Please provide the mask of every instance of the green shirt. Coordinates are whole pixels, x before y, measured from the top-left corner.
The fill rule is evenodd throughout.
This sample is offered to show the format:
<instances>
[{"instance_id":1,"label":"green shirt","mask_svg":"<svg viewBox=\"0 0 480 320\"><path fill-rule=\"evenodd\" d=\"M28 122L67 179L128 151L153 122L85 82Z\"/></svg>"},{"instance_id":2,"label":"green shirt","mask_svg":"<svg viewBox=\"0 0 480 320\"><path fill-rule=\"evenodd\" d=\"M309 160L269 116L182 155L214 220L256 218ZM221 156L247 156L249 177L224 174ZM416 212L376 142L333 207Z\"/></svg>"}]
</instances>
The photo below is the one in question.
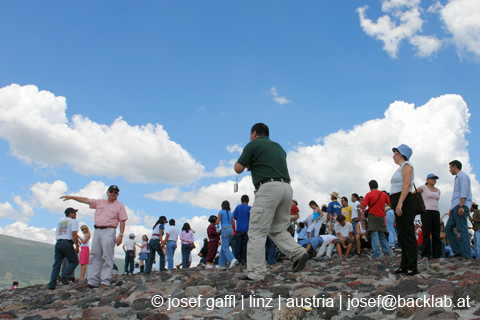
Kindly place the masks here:
<instances>
[{"instance_id":1,"label":"green shirt","mask_svg":"<svg viewBox=\"0 0 480 320\"><path fill-rule=\"evenodd\" d=\"M255 187L260 183L268 179L274 179L281 178L290 180L286 160L286 153L282 147L277 143L272 141L266 136L259 136L259 137L248 143L245 147L240 157L237 162L244 167L249 167L251 171L253 183Z\"/></svg>"}]
</instances>

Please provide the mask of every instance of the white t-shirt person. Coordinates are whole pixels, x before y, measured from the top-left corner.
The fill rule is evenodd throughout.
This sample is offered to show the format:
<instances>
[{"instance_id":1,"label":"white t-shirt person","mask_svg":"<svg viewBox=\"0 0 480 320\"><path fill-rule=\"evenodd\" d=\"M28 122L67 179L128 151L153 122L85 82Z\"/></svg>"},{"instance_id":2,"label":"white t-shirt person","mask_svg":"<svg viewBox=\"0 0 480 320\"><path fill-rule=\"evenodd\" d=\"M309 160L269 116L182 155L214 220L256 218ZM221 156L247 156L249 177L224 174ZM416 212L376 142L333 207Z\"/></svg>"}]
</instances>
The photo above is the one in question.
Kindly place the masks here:
<instances>
[{"instance_id":1,"label":"white t-shirt person","mask_svg":"<svg viewBox=\"0 0 480 320\"><path fill-rule=\"evenodd\" d=\"M342 238L345 239L350 235L350 232L353 232L353 228L351 223L346 221L345 226L343 226L338 222L337 222L334 227L334 229L337 235L340 234L341 234Z\"/></svg>"},{"instance_id":2,"label":"white t-shirt person","mask_svg":"<svg viewBox=\"0 0 480 320\"><path fill-rule=\"evenodd\" d=\"M173 226L169 226L166 230L166 234L170 234L169 235L168 241L177 241L178 239L179 233L179 229L174 224Z\"/></svg>"},{"instance_id":3,"label":"white t-shirt person","mask_svg":"<svg viewBox=\"0 0 480 320\"><path fill-rule=\"evenodd\" d=\"M358 208L358 206L360 203L358 200L354 202L352 206L352 211L351 218L352 220L355 219L359 218L358 213L359 206Z\"/></svg>"},{"instance_id":4,"label":"white t-shirt person","mask_svg":"<svg viewBox=\"0 0 480 320\"><path fill-rule=\"evenodd\" d=\"M55 234L56 236L56 240L73 240L72 232L74 231L78 232L78 221L69 217L65 217L58 223Z\"/></svg>"}]
</instances>

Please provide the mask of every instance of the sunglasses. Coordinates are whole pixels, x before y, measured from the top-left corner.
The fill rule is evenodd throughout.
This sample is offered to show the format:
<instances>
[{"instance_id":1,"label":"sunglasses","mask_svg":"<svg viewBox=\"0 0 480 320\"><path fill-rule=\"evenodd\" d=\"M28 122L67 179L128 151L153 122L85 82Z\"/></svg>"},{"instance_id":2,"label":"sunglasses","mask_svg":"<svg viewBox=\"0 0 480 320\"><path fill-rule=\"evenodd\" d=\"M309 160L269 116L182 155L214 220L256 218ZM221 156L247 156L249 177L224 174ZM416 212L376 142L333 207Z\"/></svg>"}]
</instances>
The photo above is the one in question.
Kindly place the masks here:
<instances>
[{"instance_id":1,"label":"sunglasses","mask_svg":"<svg viewBox=\"0 0 480 320\"><path fill-rule=\"evenodd\" d=\"M109 191L109 193L118 194L118 191L114 191L113 190Z\"/></svg>"}]
</instances>

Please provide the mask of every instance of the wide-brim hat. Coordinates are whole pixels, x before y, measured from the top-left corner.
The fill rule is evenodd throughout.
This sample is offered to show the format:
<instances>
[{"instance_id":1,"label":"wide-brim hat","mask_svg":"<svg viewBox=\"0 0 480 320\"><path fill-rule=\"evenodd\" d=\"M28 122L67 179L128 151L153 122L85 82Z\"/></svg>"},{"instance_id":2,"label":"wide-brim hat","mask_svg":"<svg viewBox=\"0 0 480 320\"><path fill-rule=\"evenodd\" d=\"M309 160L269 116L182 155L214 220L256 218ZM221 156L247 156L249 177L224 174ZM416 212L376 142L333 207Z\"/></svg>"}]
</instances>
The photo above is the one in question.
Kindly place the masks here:
<instances>
[{"instance_id":1,"label":"wide-brim hat","mask_svg":"<svg viewBox=\"0 0 480 320\"><path fill-rule=\"evenodd\" d=\"M397 152L406 157L407 160L409 160L412 155L413 151L412 150L408 145L402 144L400 146L392 148L393 153L394 152Z\"/></svg>"},{"instance_id":2,"label":"wide-brim hat","mask_svg":"<svg viewBox=\"0 0 480 320\"><path fill-rule=\"evenodd\" d=\"M338 192L335 191L330 194L330 195L334 197L335 198L339 198L339 196Z\"/></svg>"}]
</instances>

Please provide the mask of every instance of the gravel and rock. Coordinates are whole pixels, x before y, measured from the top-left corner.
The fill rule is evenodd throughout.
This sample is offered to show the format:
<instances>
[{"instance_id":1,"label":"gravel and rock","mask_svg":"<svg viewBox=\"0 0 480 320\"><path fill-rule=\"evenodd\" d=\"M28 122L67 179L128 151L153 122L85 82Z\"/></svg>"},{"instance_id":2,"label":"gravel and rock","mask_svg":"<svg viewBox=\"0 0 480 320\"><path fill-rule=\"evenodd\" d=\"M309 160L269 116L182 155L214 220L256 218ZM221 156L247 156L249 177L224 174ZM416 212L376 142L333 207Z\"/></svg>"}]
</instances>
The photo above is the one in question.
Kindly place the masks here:
<instances>
[{"instance_id":1,"label":"gravel and rock","mask_svg":"<svg viewBox=\"0 0 480 320\"><path fill-rule=\"evenodd\" d=\"M55 290L48 290L46 285L38 285L0 292L0 319L22 319L26 320L49 319L208 319L391 319L431 320L436 319L480 319L480 261L461 259L439 259L419 263L419 274L415 276L394 275L393 271L398 268L399 255L395 253L392 258L374 259L368 255L342 260L318 261L310 260L304 270L298 273L291 273L292 264L288 261L267 267L269 273L264 282L247 282L239 279L246 276L246 265L238 265L232 270L222 271L199 268L133 275L113 276L110 287L101 289L82 288L82 282L67 285L59 284Z\"/></svg>"}]
</instances>

